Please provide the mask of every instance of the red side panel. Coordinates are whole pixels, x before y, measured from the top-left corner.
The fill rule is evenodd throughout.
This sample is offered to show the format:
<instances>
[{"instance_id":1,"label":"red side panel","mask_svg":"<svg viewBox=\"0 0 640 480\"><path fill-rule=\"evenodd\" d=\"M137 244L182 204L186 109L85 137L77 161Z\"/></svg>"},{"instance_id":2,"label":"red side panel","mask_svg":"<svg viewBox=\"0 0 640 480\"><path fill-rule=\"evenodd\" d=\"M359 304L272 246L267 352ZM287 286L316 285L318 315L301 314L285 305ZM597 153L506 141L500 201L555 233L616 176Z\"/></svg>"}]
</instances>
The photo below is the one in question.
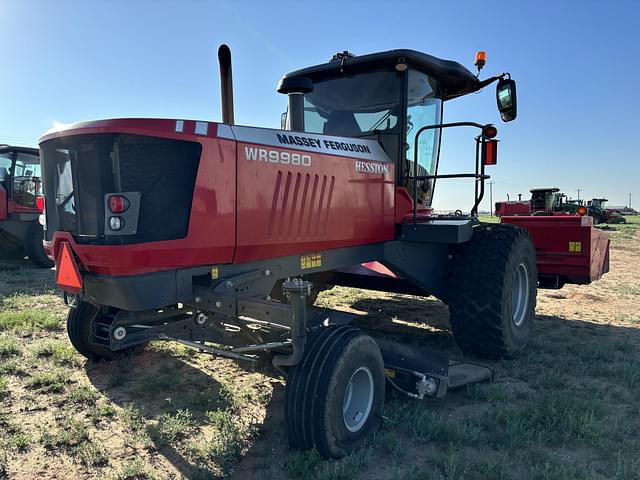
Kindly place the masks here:
<instances>
[{"instance_id":1,"label":"red side panel","mask_svg":"<svg viewBox=\"0 0 640 480\"><path fill-rule=\"evenodd\" d=\"M538 272L542 275L558 275L564 278L567 283L589 283L598 279L608 271L609 239L608 235L592 226L592 218L568 215L558 216L507 216L501 218L501 223L513 224L526 229L533 238L537 253Z\"/></svg>"},{"instance_id":2,"label":"red side panel","mask_svg":"<svg viewBox=\"0 0 640 480\"><path fill-rule=\"evenodd\" d=\"M395 191L395 223L401 224L402 223L413 222L413 198L405 187L397 187ZM433 212L433 208L423 206L418 203L416 213L416 220L418 221L429 220Z\"/></svg>"},{"instance_id":3,"label":"red side panel","mask_svg":"<svg viewBox=\"0 0 640 480\"><path fill-rule=\"evenodd\" d=\"M395 192L395 223L404 223L405 219L405 215L413 212L413 200L406 188L398 187Z\"/></svg>"},{"instance_id":4,"label":"red side panel","mask_svg":"<svg viewBox=\"0 0 640 480\"><path fill-rule=\"evenodd\" d=\"M6 220L8 217L7 193L7 192L1 184L0 186L0 220Z\"/></svg>"},{"instance_id":5,"label":"red side panel","mask_svg":"<svg viewBox=\"0 0 640 480\"><path fill-rule=\"evenodd\" d=\"M362 162L356 158L320 153L310 153L305 166L251 160L247 159L255 149L288 154L307 154L303 151L238 142L237 248L234 262L239 263L263 259L392 240L394 236L394 164L372 161L366 163L385 167L385 171L365 172L355 163Z\"/></svg>"},{"instance_id":6,"label":"red side panel","mask_svg":"<svg viewBox=\"0 0 640 480\"><path fill-rule=\"evenodd\" d=\"M59 259L61 242L68 242L78 261L85 270L106 275L133 275L192 266L242 262L386 241L394 239L394 167L378 143L374 141L288 132L183 120L117 119L83 123L47 133L41 141L68 135L104 133L126 133L155 136L200 142L203 149L195 187L187 237L183 239L117 246L78 244L69 232L54 232L51 251ZM247 158L246 147L265 151L252 159Z\"/></svg>"}]
</instances>

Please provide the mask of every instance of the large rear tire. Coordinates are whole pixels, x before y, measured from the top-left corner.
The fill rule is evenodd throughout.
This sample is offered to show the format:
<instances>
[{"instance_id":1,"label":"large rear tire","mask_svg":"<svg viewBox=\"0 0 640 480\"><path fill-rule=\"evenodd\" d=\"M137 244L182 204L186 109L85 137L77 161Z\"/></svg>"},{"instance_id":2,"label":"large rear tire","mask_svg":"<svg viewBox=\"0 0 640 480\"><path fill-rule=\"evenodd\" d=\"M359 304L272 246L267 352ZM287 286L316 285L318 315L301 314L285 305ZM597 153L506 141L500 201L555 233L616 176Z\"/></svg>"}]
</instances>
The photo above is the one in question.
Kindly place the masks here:
<instances>
[{"instance_id":1,"label":"large rear tire","mask_svg":"<svg viewBox=\"0 0 640 480\"><path fill-rule=\"evenodd\" d=\"M368 437L380 427L385 391L385 381L382 356L379 347L373 339L358 329L344 326L320 328L309 335L303 360L289 371L285 397L285 417L290 446L295 448L306 449L316 448L324 458L340 458L362 446Z\"/></svg>"},{"instance_id":2,"label":"large rear tire","mask_svg":"<svg viewBox=\"0 0 640 480\"><path fill-rule=\"evenodd\" d=\"M43 247L44 233L42 227L38 221L33 221L29 227L28 227L24 242L24 249L26 254L32 263L41 268L49 268L53 267L54 263L47 255Z\"/></svg>"},{"instance_id":3,"label":"large rear tire","mask_svg":"<svg viewBox=\"0 0 640 480\"><path fill-rule=\"evenodd\" d=\"M113 351L108 348L93 344L89 342L93 322L97 320L102 315L100 306L80 301L76 308L70 308L67 317L67 332L69 339L76 351L87 358L94 361L105 361L117 360L125 356L131 356L139 353L145 348L146 344L139 345L118 351Z\"/></svg>"},{"instance_id":4,"label":"large rear tire","mask_svg":"<svg viewBox=\"0 0 640 480\"><path fill-rule=\"evenodd\" d=\"M461 247L455 258L452 279L452 294L449 299L450 319L454 336L463 352L490 358L512 357L527 344L531 336L535 314L537 286L537 270L535 249L531 238L526 230L511 225L501 224L497 225L482 225L475 228L471 241Z\"/></svg>"}]
</instances>

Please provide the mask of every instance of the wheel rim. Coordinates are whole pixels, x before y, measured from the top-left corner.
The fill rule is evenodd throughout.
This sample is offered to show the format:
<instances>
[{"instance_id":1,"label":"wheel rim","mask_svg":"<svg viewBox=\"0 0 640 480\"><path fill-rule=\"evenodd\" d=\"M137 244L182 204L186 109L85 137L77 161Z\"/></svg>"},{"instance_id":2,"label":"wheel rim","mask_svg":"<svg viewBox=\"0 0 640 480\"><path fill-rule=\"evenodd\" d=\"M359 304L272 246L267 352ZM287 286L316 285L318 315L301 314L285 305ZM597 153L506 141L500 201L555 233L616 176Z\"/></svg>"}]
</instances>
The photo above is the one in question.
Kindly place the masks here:
<instances>
[{"instance_id":1,"label":"wheel rim","mask_svg":"<svg viewBox=\"0 0 640 480\"><path fill-rule=\"evenodd\" d=\"M518 327L522 325L526 319L528 307L530 291L529 286L529 279L528 268L524 263L520 263L514 273L512 291L512 310L513 314L512 319L514 325Z\"/></svg>"},{"instance_id":2,"label":"wheel rim","mask_svg":"<svg viewBox=\"0 0 640 480\"><path fill-rule=\"evenodd\" d=\"M365 425L371 412L374 395L374 383L371 371L366 367L362 366L355 371L351 377L345 390L343 405L343 418L345 426L349 432L357 432Z\"/></svg>"}]
</instances>

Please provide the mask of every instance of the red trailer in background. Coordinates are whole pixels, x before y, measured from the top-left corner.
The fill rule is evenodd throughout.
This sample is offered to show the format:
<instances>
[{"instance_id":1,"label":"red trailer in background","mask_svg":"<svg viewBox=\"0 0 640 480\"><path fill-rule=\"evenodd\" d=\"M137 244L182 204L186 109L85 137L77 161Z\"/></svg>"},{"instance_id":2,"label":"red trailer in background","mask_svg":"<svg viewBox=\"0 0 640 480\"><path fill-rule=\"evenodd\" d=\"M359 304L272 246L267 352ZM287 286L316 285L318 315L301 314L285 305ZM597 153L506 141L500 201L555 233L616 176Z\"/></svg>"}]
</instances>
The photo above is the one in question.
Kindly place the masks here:
<instances>
[{"instance_id":1,"label":"red trailer in background","mask_svg":"<svg viewBox=\"0 0 640 480\"><path fill-rule=\"evenodd\" d=\"M534 240L537 256L539 288L560 288L567 283L586 284L599 279L605 273L609 271L609 239L607 234L592 226L598 221L580 201L567 200L557 187L532 189L530 202L496 202L496 213L500 218L500 223L514 225L527 230Z\"/></svg>"},{"instance_id":2,"label":"red trailer in background","mask_svg":"<svg viewBox=\"0 0 640 480\"><path fill-rule=\"evenodd\" d=\"M533 238L537 256L539 287L544 288L560 288L567 283L580 284L588 284L601 278L603 274L609 272L609 250L610 240L606 233L593 227L593 220L591 216L565 215L546 216L506 216L501 218L501 223L513 225L526 229Z\"/></svg>"}]
</instances>

